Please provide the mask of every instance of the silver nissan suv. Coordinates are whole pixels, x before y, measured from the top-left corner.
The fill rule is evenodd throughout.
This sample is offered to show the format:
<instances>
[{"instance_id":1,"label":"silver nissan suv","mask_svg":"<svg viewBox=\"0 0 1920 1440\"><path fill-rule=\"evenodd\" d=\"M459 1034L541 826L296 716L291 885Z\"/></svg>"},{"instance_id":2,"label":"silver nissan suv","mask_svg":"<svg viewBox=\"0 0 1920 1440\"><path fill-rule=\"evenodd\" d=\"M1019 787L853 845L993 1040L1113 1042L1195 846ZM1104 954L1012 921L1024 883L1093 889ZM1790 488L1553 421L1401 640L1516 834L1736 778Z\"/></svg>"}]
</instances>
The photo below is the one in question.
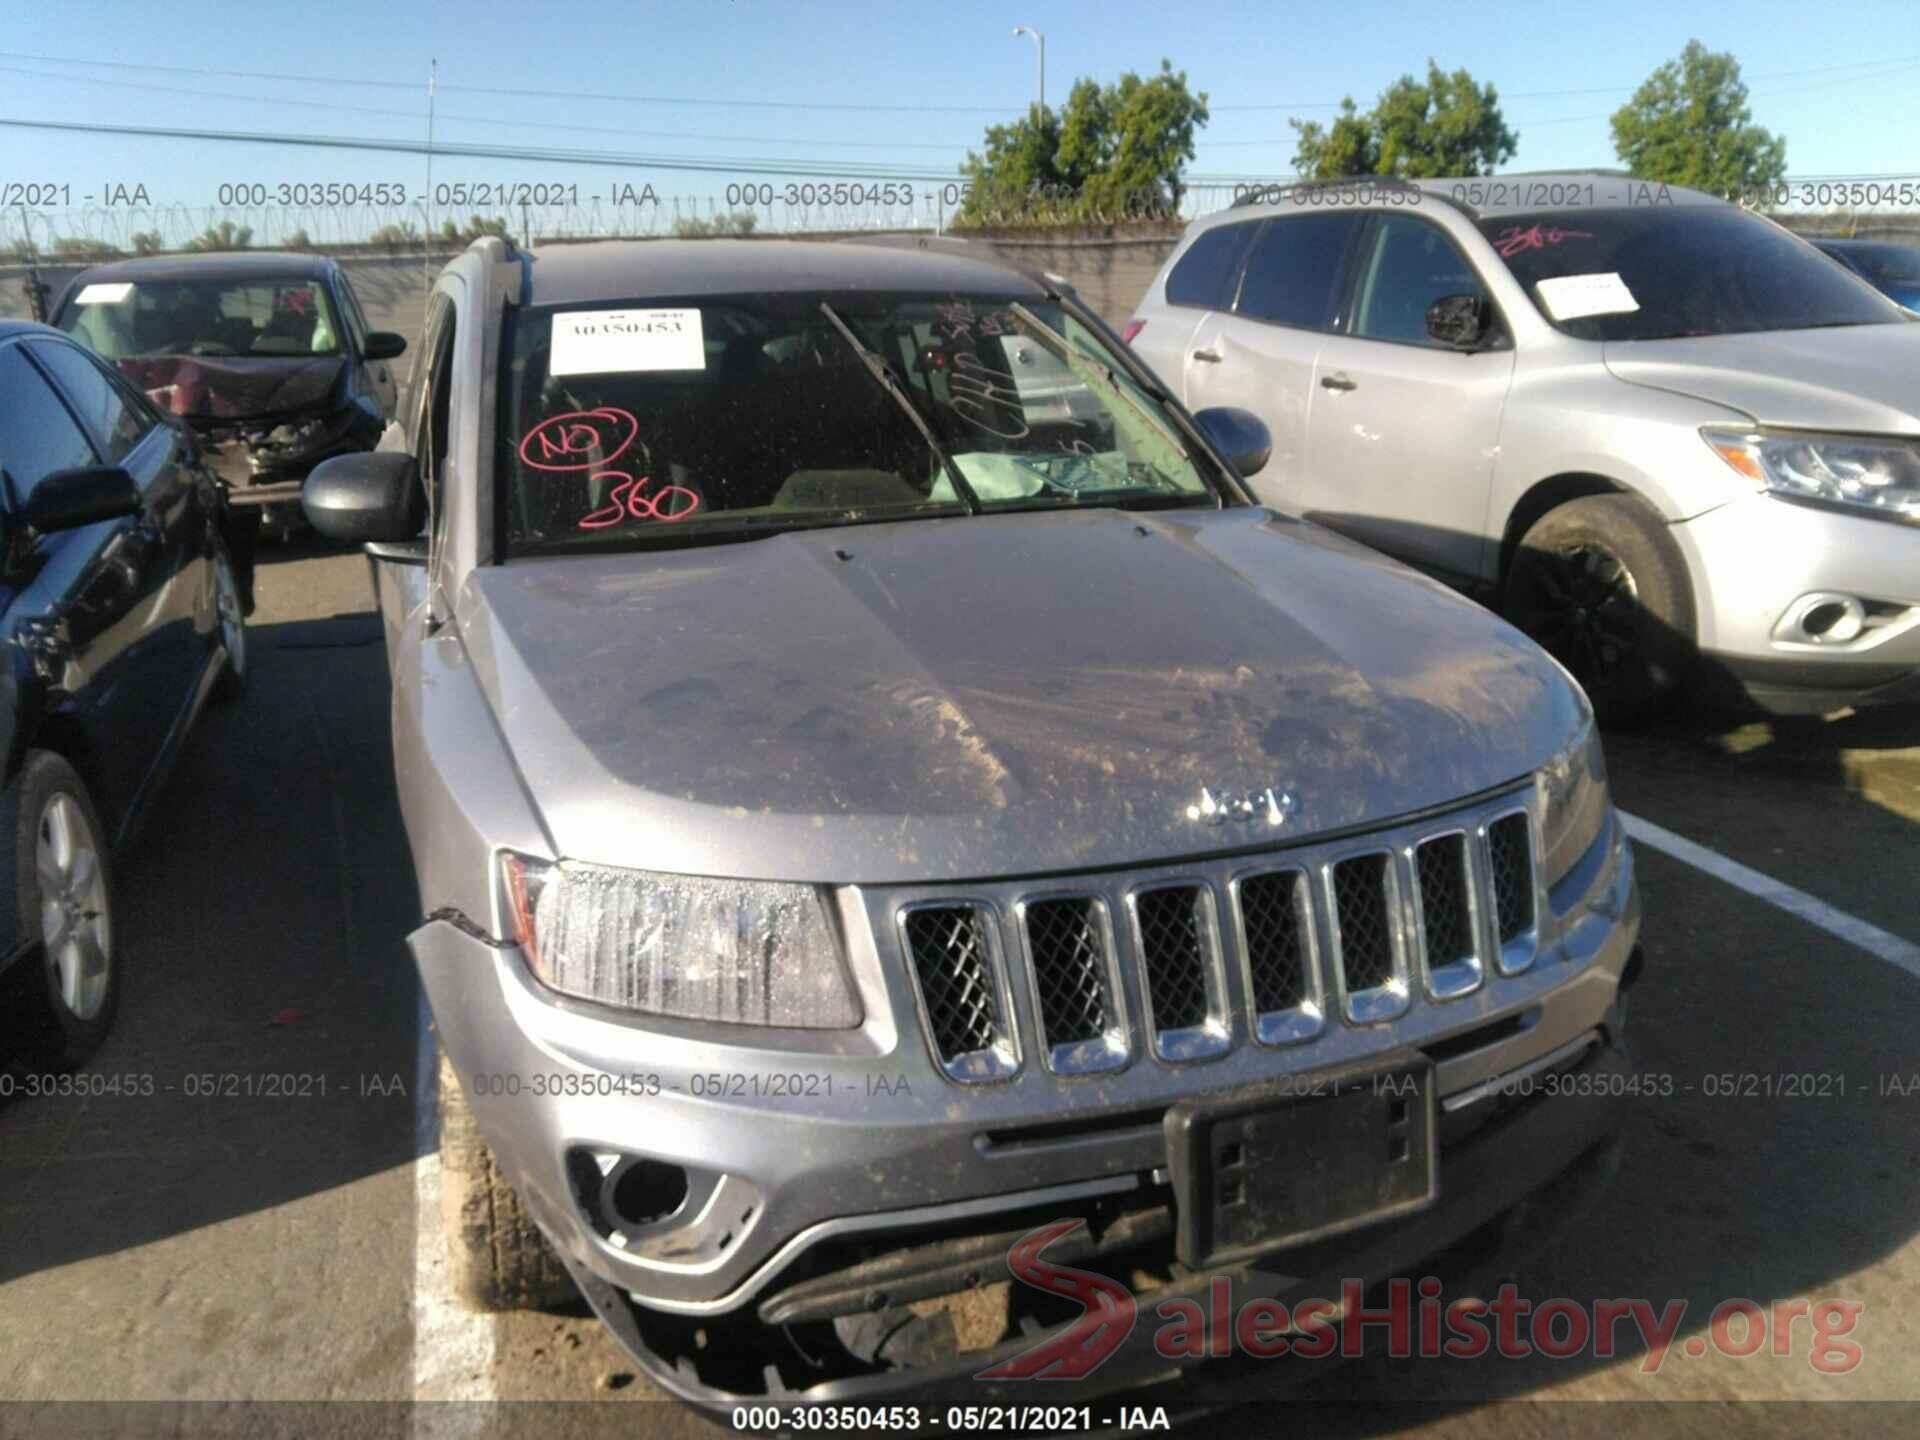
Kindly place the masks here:
<instances>
[{"instance_id":1,"label":"silver nissan suv","mask_svg":"<svg viewBox=\"0 0 1920 1440\"><path fill-rule=\"evenodd\" d=\"M1250 189L1233 208L1192 224L1125 328L1129 342L1189 407L1244 406L1272 428L1275 454L1251 487L1270 506L1321 522L1486 599L1570 666L1605 719L1634 719L1657 709L1690 680L1700 696L1796 713L1861 703L1920 700L1920 324L1855 273L1771 220L1697 192L1599 173L1402 182L1381 179Z\"/></svg>"},{"instance_id":2,"label":"silver nissan suv","mask_svg":"<svg viewBox=\"0 0 1920 1440\"><path fill-rule=\"evenodd\" d=\"M425 917L410 939L442 1043L442 1181L456 1274L478 1304L544 1303L580 1291L660 1387L700 1403L1030 1398L1034 1348L1077 1340L1083 1306L1031 1279L1055 1261L1154 1303L1231 1276L1246 1298L1301 1295L1314 1276L1391 1277L1467 1238L1574 1212L1608 1174L1629 1085L1621 989L1637 973L1638 891L1587 700L1558 664L1515 629L1428 579L1246 495L1269 442L1245 411L1186 412L1060 282L978 259L967 245L716 241L579 244L523 252L483 239L438 278L405 421L375 453L329 460L305 483L304 506L322 533L367 544L390 653L396 775ZM1078 1399L1167 1371L1143 1325L1074 1390Z\"/></svg>"}]
</instances>

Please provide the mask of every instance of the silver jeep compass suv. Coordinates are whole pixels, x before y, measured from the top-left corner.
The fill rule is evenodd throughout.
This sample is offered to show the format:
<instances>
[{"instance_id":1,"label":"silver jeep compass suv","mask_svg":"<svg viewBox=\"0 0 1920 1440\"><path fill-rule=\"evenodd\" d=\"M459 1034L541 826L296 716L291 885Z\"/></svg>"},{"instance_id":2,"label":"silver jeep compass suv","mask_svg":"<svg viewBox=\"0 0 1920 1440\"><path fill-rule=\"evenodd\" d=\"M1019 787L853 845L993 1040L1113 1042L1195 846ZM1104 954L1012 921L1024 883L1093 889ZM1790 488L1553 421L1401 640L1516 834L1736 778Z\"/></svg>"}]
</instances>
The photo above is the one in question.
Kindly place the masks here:
<instances>
[{"instance_id":1,"label":"silver jeep compass suv","mask_svg":"<svg viewBox=\"0 0 1920 1440\"><path fill-rule=\"evenodd\" d=\"M1251 486L1267 504L1318 521L1487 598L1573 670L1606 719L1645 715L1692 677L1701 693L1793 713L1852 703L1920 700L1920 323L1850 270L1772 221L1696 192L1599 173L1409 182L1370 180L1253 190L1234 209L1193 222L1125 329L1134 348L1189 407L1245 406L1272 428L1275 454Z\"/></svg>"},{"instance_id":2,"label":"silver jeep compass suv","mask_svg":"<svg viewBox=\"0 0 1920 1440\"><path fill-rule=\"evenodd\" d=\"M695 1401L1032 1397L1021 1359L1073 1327L1083 1307L1008 1270L1018 1245L1157 1302L1231 1275L1244 1300L1390 1276L1517 1216L1564 1210L1608 1174L1625 1083L1620 991L1635 952L1640 903L1586 699L1556 663L1517 631L1441 586L1317 527L1252 504L1235 474L1263 463L1264 427L1242 411L1185 412L1065 288L942 245L720 241L577 244L522 253L483 239L438 278L405 425L377 453L329 461L305 485L315 526L368 544L390 650L396 771L426 918L411 940L444 1048L442 1155L455 1266L480 1304L540 1303L577 1286L659 1386ZM1142 1327L1074 1395L1166 1372Z\"/></svg>"}]
</instances>

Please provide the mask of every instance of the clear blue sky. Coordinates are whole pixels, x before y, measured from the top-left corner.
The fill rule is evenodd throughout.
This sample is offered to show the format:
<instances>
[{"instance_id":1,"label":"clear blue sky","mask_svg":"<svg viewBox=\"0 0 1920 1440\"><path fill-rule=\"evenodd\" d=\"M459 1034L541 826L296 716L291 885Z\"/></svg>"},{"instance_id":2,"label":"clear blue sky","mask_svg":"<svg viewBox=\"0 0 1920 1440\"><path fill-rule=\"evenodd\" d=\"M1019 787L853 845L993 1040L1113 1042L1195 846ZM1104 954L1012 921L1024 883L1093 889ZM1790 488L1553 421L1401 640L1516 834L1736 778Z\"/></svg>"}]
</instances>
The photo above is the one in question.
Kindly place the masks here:
<instances>
[{"instance_id":1,"label":"clear blue sky","mask_svg":"<svg viewBox=\"0 0 1920 1440\"><path fill-rule=\"evenodd\" d=\"M1019 114L1034 96L1034 46L1009 32L1023 22L1045 31L1048 99L1058 103L1076 78L1155 69L1164 55L1215 105L1191 171L1203 176L1285 175L1292 168L1289 117L1324 118L1346 93L1365 107L1393 79L1434 59L1495 84L1520 143L1511 170L1614 164L1606 117L1651 70L1696 37L1742 61L1757 122L1787 137L1789 170L1796 175L1920 171L1920 34L1911 0L1809 6L1802 0L1744 0L1705 18L1673 3L1424 5L1392 0L1344 0L1341 4L903 3L776 3L772 0L489 4L482 0L334 0L331 4L60 1L0 10L0 117L422 140L428 61L438 59L440 140L695 157L775 156L828 169L847 163L950 173L989 122ZM209 205L222 181L398 180L418 191L426 171L419 157L0 129L0 180L71 182L76 203L106 182L143 183L157 204ZM651 183L661 195L717 195L732 176L440 158L435 180L568 180L599 194L612 182ZM564 100L461 92L460 85L632 97ZM946 107L921 112L681 103L692 101ZM161 66L323 78L298 81L171 73Z\"/></svg>"}]
</instances>

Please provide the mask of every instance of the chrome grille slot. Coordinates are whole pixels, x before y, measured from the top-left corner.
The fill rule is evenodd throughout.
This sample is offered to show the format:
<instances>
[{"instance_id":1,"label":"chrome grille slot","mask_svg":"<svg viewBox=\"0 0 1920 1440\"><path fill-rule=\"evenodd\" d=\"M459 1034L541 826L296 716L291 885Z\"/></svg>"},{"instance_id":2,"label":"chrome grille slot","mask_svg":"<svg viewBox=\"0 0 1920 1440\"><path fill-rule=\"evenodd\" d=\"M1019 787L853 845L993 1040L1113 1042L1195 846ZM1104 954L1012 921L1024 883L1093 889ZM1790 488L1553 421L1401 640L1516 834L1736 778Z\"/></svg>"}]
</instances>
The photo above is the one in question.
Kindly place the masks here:
<instances>
[{"instance_id":1,"label":"chrome grille slot","mask_svg":"<svg viewBox=\"0 0 1920 1440\"><path fill-rule=\"evenodd\" d=\"M1524 812L1514 812L1493 821L1486 828L1487 855L1496 943L1499 948L1501 970L1514 974L1529 967L1534 957L1537 924L1535 882L1529 819Z\"/></svg>"},{"instance_id":2,"label":"chrome grille slot","mask_svg":"<svg viewBox=\"0 0 1920 1440\"><path fill-rule=\"evenodd\" d=\"M1391 855L1385 851L1351 856L1333 864L1330 874L1331 904L1336 936L1336 957L1349 1019L1363 1024L1393 1017L1407 1007L1408 996L1398 956L1399 905Z\"/></svg>"},{"instance_id":3,"label":"chrome grille slot","mask_svg":"<svg viewBox=\"0 0 1920 1440\"><path fill-rule=\"evenodd\" d=\"M1473 874L1468 839L1464 832L1453 832L1423 841L1414 849L1414 871L1428 992L1437 999L1451 999L1477 988L1482 978Z\"/></svg>"},{"instance_id":4,"label":"chrome grille slot","mask_svg":"<svg viewBox=\"0 0 1920 1440\"><path fill-rule=\"evenodd\" d=\"M1299 1043L1319 1033L1324 1023L1309 886L1306 874L1296 868L1244 875L1234 883L1233 892L1238 916L1248 996L1252 999L1255 1037L1261 1044L1276 1045Z\"/></svg>"},{"instance_id":5,"label":"chrome grille slot","mask_svg":"<svg viewBox=\"0 0 1920 1440\"><path fill-rule=\"evenodd\" d=\"M1307 993L1307 927L1302 905L1303 877L1295 870L1248 876L1239 887L1240 906L1248 955L1251 992L1257 1013L1292 1009L1302 1003Z\"/></svg>"},{"instance_id":6,"label":"chrome grille slot","mask_svg":"<svg viewBox=\"0 0 1920 1440\"><path fill-rule=\"evenodd\" d=\"M970 905L920 905L900 911L900 931L919 986L929 1038L937 1059L952 1079L989 1081L1012 1073L1017 1064L992 942L992 921L979 907Z\"/></svg>"},{"instance_id":7,"label":"chrome grille slot","mask_svg":"<svg viewBox=\"0 0 1920 1440\"><path fill-rule=\"evenodd\" d=\"M1156 1053L1168 1060L1197 1059L1223 1051L1228 1043L1216 965L1218 938L1210 891L1202 885L1175 884L1137 891L1130 901Z\"/></svg>"},{"instance_id":8,"label":"chrome grille slot","mask_svg":"<svg viewBox=\"0 0 1920 1440\"><path fill-rule=\"evenodd\" d=\"M1032 901L1023 907L1027 941L1044 1040L1050 1045L1070 1044L1097 1039L1109 1029L1113 1020L1107 994L1106 940L1098 904L1092 897L1065 897Z\"/></svg>"}]
</instances>

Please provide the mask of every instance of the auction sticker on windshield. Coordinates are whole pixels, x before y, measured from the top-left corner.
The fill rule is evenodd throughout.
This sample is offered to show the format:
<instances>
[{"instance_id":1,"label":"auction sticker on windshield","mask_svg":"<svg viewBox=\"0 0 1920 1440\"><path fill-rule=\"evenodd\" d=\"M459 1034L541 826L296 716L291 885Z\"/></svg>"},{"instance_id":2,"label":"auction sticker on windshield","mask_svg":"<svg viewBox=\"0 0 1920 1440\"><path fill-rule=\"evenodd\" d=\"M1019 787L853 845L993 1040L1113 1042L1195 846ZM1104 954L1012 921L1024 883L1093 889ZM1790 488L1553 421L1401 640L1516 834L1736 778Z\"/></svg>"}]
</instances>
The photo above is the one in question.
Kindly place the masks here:
<instances>
[{"instance_id":1,"label":"auction sticker on windshield","mask_svg":"<svg viewBox=\"0 0 1920 1440\"><path fill-rule=\"evenodd\" d=\"M562 375L671 370L701 370L706 367L701 312L698 308L594 311L559 314L552 318L550 375Z\"/></svg>"},{"instance_id":2,"label":"auction sticker on windshield","mask_svg":"<svg viewBox=\"0 0 1920 1440\"><path fill-rule=\"evenodd\" d=\"M133 286L131 282L116 283L96 283L87 285L76 295L74 303L78 305L107 304L123 303L132 293Z\"/></svg>"},{"instance_id":3,"label":"auction sticker on windshield","mask_svg":"<svg viewBox=\"0 0 1920 1440\"><path fill-rule=\"evenodd\" d=\"M1546 278L1537 282L1538 295L1556 321L1566 321L1596 315L1636 312L1640 306L1616 271Z\"/></svg>"}]
</instances>

